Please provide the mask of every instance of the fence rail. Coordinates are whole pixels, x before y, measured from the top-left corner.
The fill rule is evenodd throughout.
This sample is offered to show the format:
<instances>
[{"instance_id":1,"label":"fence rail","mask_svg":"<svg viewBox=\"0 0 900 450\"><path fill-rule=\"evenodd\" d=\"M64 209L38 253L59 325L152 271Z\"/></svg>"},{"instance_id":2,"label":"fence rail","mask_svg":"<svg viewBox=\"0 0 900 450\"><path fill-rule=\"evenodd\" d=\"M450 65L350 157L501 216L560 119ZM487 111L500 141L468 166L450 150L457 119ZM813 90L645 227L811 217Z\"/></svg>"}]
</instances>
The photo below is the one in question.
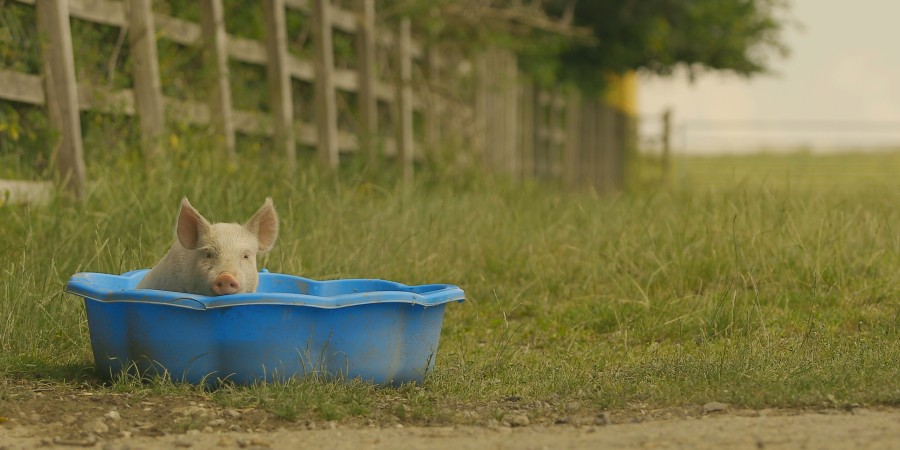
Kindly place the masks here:
<instances>
[{"instance_id":1,"label":"fence rail","mask_svg":"<svg viewBox=\"0 0 900 450\"><path fill-rule=\"evenodd\" d=\"M684 119L673 122L672 111L658 115L641 117L639 134L641 153L662 155L676 151L683 154L744 153L803 151L815 153L843 152L865 150L890 150L900 148L900 121L851 119L847 120L798 118L787 119Z\"/></svg>"},{"instance_id":2,"label":"fence rail","mask_svg":"<svg viewBox=\"0 0 900 450\"><path fill-rule=\"evenodd\" d=\"M62 132L54 162L60 179L68 180L68 188L80 196L85 180L79 113L87 110L135 116L139 119L143 151L149 164L163 156L160 143L167 117L186 123L211 127L222 139L225 155L235 156L235 133L270 136L292 171L296 166L297 143L315 147L324 166L337 167L340 152L364 152L374 159L380 148L399 163L405 178L411 177L422 146L428 151L452 141L472 150L487 167L516 176L556 179L570 186L587 185L607 191L622 186L623 155L629 146L634 120L599 100L574 93L536 88L520 74L514 53L493 49L470 61L441 54L437 48L424 48L412 37L410 19L401 19L399 28L391 31L376 22L374 0L359 0L355 11L333 5L327 0L267 0L259 4L265 11L266 35L262 42L226 33L222 0L201 0L200 24L152 11L151 0L15 0L35 7L40 34L48 39L41 76L0 68L0 100L45 106L52 126ZM133 89L109 90L86 80L76 80L69 17L127 30L129 51L133 60ZM214 75L202 102L163 96L157 54L157 38L203 50L203 68ZM270 114L234 108L231 99L229 60L266 67ZM285 17L286 8L309 16L315 58L303 58L288 52ZM315 84L314 124L298 119L293 108L292 79ZM334 67L333 30L355 35L357 62L355 69ZM358 130L339 129L337 91L356 94ZM389 50L389 61L380 61L394 71L386 80L377 71L379 48ZM391 118L380 118L378 104L390 105ZM420 114L424 123L419 134L414 128L414 114ZM473 77L468 93L459 78Z\"/></svg>"}]
</instances>

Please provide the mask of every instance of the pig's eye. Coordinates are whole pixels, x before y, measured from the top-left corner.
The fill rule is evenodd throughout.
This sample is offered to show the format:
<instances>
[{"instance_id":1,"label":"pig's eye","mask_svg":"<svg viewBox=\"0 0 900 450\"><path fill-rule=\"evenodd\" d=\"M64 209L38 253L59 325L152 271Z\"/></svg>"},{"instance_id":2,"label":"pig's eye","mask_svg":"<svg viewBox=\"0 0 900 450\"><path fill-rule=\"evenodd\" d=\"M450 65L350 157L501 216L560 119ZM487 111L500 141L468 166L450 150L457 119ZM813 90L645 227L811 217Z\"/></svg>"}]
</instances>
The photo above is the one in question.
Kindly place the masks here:
<instances>
[{"instance_id":1,"label":"pig's eye","mask_svg":"<svg viewBox=\"0 0 900 450\"><path fill-rule=\"evenodd\" d=\"M208 259L213 259L214 255L212 252L208 251L205 253L205 257Z\"/></svg>"}]
</instances>

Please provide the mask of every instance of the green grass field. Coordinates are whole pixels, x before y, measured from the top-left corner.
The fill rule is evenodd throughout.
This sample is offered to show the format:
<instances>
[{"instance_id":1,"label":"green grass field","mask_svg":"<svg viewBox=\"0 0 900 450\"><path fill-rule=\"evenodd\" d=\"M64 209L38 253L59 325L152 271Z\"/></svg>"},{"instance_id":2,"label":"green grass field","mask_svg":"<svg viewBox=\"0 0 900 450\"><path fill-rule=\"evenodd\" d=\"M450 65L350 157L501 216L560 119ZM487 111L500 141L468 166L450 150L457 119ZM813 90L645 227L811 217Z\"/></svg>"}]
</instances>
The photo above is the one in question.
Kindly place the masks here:
<instances>
[{"instance_id":1,"label":"green grass field","mask_svg":"<svg viewBox=\"0 0 900 450\"><path fill-rule=\"evenodd\" d=\"M563 192L536 184L514 185L457 172L423 176L408 190L385 177L350 169L338 178L308 170L286 179L273 166L246 160L239 171L223 171L197 158L152 174L125 164L90 167L91 192L82 205L59 200L47 207L0 206L0 380L46 380L75 389L210 396L224 405L257 406L292 420L395 417L413 423L464 422L503 416L505 398L530 402L529 416L554 415L573 408L587 411L687 407L713 400L747 408L868 405L900 405L900 226L900 153L872 155L704 157L678 158L671 186L611 196ZM468 301L447 307L436 368L422 387L376 388L365 384L299 380L280 385L228 387L209 392L160 380L148 384L124 378L108 383L93 376L89 337L81 299L62 292L66 280L77 271L117 273L150 266L169 248L178 202L184 194L213 221L243 221L270 195L281 215L282 234L275 250L261 261L269 270L325 279L348 277L383 278L409 283L453 283L465 289ZM0 413L9 397L0 381Z\"/></svg>"}]
</instances>

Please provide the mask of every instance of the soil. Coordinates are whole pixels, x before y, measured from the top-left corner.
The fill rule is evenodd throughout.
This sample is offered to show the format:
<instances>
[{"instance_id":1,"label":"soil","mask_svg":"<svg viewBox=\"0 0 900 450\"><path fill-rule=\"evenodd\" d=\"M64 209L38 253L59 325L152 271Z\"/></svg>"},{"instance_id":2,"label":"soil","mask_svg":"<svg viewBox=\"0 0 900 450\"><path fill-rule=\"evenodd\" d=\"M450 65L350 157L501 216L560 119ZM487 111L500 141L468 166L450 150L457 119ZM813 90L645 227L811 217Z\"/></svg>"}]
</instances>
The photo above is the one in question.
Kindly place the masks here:
<instances>
[{"instance_id":1,"label":"soil","mask_svg":"<svg viewBox=\"0 0 900 450\"><path fill-rule=\"evenodd\" d=\"M813 410L736 410L715 401L695 408L648 411L591 412L582 410L567 416L530 418L528 409L519 407L508 410L501 420L488 419L482 423L426 426L385 419L350 420L339 422L307 420L288 421L258 409L229 409L203 398L136 396L130 393L96 393L88 389L31 384L6 388L0 399L0 450L45 448L151 449L162 448L254 448L293 449L314 446L333 450L375 448L408 449L542 449L546 448L593 449L609 448L698 449L742 448L755 449L893 449L900 448L900 409L851 407Z\"/></svg>"}]
</instances>

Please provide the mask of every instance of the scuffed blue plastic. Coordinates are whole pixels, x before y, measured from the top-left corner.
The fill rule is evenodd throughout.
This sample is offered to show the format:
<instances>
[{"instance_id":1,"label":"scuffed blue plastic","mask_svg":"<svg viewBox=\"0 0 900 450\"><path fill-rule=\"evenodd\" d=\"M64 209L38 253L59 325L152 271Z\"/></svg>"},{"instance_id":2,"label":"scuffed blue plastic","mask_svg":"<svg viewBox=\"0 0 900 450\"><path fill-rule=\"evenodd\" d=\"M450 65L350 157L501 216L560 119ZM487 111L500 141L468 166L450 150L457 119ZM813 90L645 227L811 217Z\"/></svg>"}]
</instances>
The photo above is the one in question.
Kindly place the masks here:
<instances>
[{"instance_id":1,"label":"scuffed blue plastic","mask_svg":"<svg viewBox=\"0 0 900 450\"><path fill-rule=\"evenodd\" d=\"M380 384L422 382L425 374L434 368L445 304L464 300L464 291L457 286L442 284L410 286L385 280L357 279L318 281L290 275L260 272L257 293L213 297L156 290L134 289L148 270L138 270L119 275L95 273L74 274L67 284L66 291L84 297L96 370L107 377L134 368L141 374L166 373L177 381L212 384L226 380L239 384L282 380L297 376L358 378Z\"/></svg>"}]
</instances>

